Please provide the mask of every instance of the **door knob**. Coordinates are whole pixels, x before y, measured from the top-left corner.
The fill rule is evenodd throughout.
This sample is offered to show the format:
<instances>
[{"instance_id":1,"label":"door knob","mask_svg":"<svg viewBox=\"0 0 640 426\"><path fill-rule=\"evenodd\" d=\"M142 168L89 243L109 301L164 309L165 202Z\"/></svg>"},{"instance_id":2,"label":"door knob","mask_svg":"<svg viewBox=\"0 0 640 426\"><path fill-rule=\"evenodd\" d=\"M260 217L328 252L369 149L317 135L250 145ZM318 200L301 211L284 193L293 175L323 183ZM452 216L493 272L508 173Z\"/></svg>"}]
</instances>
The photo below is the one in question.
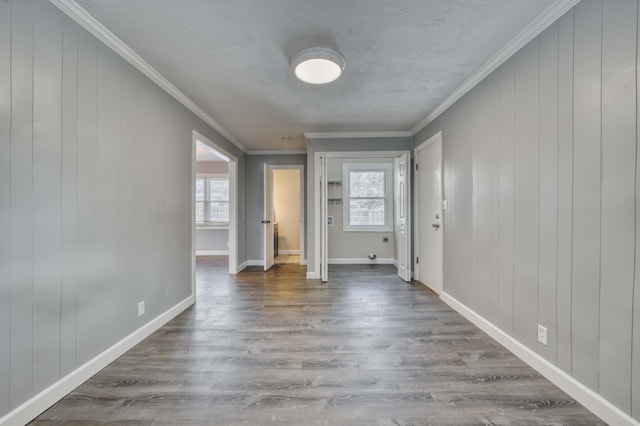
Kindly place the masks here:
<instances>
[{"instance_id":1,"label":"door knob","mask_svg":"<svg viewBox=\"0 0 640 426\"><path fill-rule=\"evenodd\" d=\"M262 220L262 224L269 224L272 223L268 220Z\"/></svg>"},{"instance_id":2,"label":"door knob","mask_svg":"<svg viewBox=\"0 0 640 426\"><path fill-rule=\"evenodd\" d=\"M437 231L440 226L440 224L438 223L433 223L432 225L432 229L433 228Z\"/></svg>"}]
</instances>

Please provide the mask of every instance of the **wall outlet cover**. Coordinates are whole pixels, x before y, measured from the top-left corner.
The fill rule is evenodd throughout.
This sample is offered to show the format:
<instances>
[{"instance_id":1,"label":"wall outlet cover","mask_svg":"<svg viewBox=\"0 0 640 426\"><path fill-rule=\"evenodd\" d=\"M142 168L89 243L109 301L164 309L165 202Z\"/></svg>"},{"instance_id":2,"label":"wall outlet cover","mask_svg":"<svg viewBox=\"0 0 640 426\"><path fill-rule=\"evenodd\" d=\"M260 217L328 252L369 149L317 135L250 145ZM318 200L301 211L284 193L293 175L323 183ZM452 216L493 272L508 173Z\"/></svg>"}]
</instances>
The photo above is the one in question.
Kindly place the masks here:
<instances>
[{"instance_id":1,"label":"wall outlet cover","mask_svg":"<svg viewBox=\"0 0 640 426\"><path fill-rule=\"evenodd\" d=\"M547 328L541 325L538 325L538 339L539 343L546 345L547 345Z\"/></svg>"},{"instance_id":2,"label":"wall outlet cover","mask_svg":"<svg viewBox=\"0 0 640 426\"><path fill-rule=\"evenodd\" d=\"M142 301L138 303L138 317L140 317L144 315L145 311L145 303L146 302Z\"/></svg>"}]
</instances>

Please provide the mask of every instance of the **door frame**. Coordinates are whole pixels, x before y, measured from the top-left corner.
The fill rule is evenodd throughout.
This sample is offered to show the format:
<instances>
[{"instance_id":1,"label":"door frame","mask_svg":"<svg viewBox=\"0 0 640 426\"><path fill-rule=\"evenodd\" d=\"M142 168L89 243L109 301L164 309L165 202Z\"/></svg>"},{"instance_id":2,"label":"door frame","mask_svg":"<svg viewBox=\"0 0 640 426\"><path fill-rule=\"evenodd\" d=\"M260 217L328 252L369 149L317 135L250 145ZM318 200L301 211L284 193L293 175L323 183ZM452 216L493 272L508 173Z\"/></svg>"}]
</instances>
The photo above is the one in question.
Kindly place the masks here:
<instances>
[{"instance_id":1,"label":"door frame","mask_svg":"<svg viewBox=\"0 0 640 426\"><path fill-rule=\"evenodd\" d=\"M229 204L229 274L237 274L238 270L238 225L239 221L238 214L238 158L222 147L196 131L192 130L191 159L191 243L192 265L191 269L192 293L195 298L196 290L195 276L196 262L196 251L195 236L196 232L195 213L195 190L196 168L196 142L198 141L206 145L228 160L229 170L229 191L230 195Z\"/></svg>"},{"instance_id":2,"label":"door frame","mask_svg":"<svg viewBox=\"0 0 640 426\"><path fill-rule=\"evenodd\" d=\"M321 175L321 171L318 166L321 157L330 158L395 158L407 153L411 159L411 150L395 150L393 151L320 151L314 153L314 235L314 259L315 273L307 272L307 279L321 279L321 273L320 265L321 257L321 205L321 192L320 187ZM326 206L327 201L325 198L324 202Z\"/></svg>"},{"instance_id":3,"label":"door frame","mask_svg":"<svg viewBox=\"0 0 640 426\"><path fill-rule=\"evenodd\" d=\"M300 224L299 222L300 246L300 265L306 265L307 263L306 253L305 222L305 187L304 182L305 178L304 171L305 168L303 164L283 165L275 165L271 164L272 170L299 170L299 194ZM266 262L265 254L263 254L264 261Z\"/></svg>"},{"instance_id":4,"label":"door frame","mask_svg":"<svg viewBox=\"0 0 640 426\"><path fill-rule=\"evenodd\" d=\"M413 173L414 189L414 255L412 261L414 271L413 276L414 280L420 281L419 267L419 263L416 263L416 259L420 257L420 213L419 209L420 203L420 183L417 175L417 171L414 166ZM442 142L442 131L439 131L419 145L414 150L414 164L418 164L419 153L435 143ZM442 272L442 288L441 292L444 291L444 246L445 218L444 209L440 209L443 210L441 221L442 225L441 228L443 235L442 251L443 255L443 261L441 266ZM441 191L443 202L444 200L444 146L442 146L440 162L441 166Z\"/></svg>"}]
</instances>

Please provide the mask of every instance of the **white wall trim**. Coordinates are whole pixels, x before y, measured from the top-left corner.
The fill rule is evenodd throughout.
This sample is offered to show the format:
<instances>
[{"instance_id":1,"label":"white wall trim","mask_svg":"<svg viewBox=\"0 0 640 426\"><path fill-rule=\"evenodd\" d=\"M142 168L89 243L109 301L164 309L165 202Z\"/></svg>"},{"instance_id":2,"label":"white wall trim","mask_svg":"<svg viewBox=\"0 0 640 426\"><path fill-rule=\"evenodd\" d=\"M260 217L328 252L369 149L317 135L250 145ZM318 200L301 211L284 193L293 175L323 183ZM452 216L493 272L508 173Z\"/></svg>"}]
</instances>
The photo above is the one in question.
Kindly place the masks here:
<instances>
[{"instance_id":1,"label":"white wall trim","mask_svg":"<svg viewBox=\"0 0 640 426\"><path fill-rule=\"evenodd\" d=\"M328 264L388 264L393 264L398 262L392 258L377 258L373 260L366 258L328 258Z\"/></svg>"},{"instance_id":2,"label":"white wall trim","mask_svg":"<svg viewBox=\"0 0 640 426\"><path fill-rule=\"evenodd\" d=\"M224 255L228 255L230 251L226 250L196 250L195 254L197 255L195 256L209 256Z\"/></svg>"},{"instance_id":3,"label":"white wall trim","mask_svg":"<svg viewBox=\"0 0 640 426\"><path fill-rule=\"evenodd\" d=\"M127 45L73 0L49 0L56 6L76 22L88 31L159 86L175 99L236 146L246 154L247 148L221 125L217 122L156 70Z\"/></svg>"},{"instance_id":4,"label":"white wall trim","mask_svg":"<svg viewBox=\"0 0 640 426\"><path fill-rule=\"evenodd\" d=\"M248 266L264 266L264 260L262 259L258 259L260 260L247 260L246 262Z\"/></svg>"},{"instance_id":5,"label":"white wall trim","mask_svg":"<svg viewBox=\"0 0 640 426\"><path fill-rule=\"evenodd\" d=\"M250 150L246 153L249 155L290 155L303 154L307 154L307 150Z\"/></svg>"},{"instance_id":6,"label":"white wall trim","mask_svg":"<svg viewBox=\"0 0 640 426\"><path fill-rule=\"evenodd\" d=\"M83 383L164 325L194 303L194 296L191 295L144 325L98 355L11 411L0 419L0 425L13 425L26 424L43 412Z\"/></svg>"},{"instance_id":7,"label":"white wall trim","mask_svg":"<svg viewBox=\"0 0 640 426\"><path fill-rule=\"evenodd\" d=\"M301 254L300 253L300 250L283 250L279 249L279 254L297 255Z\"/></svg>"},{"instance_id":8,"label":"white wall trim","mask_svg":"<svg viewBox=\"0 0 640 426\"><path fill-rule=\"evenodd\" d=\"M240 272L245 269L248 265L248 261L245 261L243 262L237 266L237 272Z\"/></svg>"},{"instance_id":9,"label":"white wall trim","mask_svg":"<svg viewBox=\"0 0 640 426\"><path fill-rule=\"evenodd\" d=\"M300 261L300 265L307 265L307 259L301 259Z\"/></svg>"},{"instance_id":10,"label":"white wall trim","mask_svg":"<svg viewBox=\"0 0 640 426\"><path fill-rule=\"evenodd\" d=\"M450 94L426 117L411 128L410 131L411 135L415 135L445 111L458 100L505 62L529 42L536 37L578 3L581 0L557 0L532 22L510 41L497 52L482 66L477 70Z\"/></svg>"},{"instance_id":11,"label":"white wall trim","mask_svg":"<svg viewBox=\"0 0 640 426\"><path fill-rule=\"evenodd\" d=\"M318 272L307 272L306 277L307 280L312 279L320 279L320 273Z\"/></svg>"},{"instance_id":12,"label":"white wall trim","mask_svg":"<svg viewBox=\"0 0 640 426\"><path fill-rule=\"evenodd\" d=\"M392 259L392 263L397 269L398 265L399 264L397 259Z\"/></svg>"},{"instance_id":13,"label":"white wall trim","mask_svg":"<svg viewBox=\"0 0 640 426\"><path fill-rule=\"evenodd\" d=\"M443 301L470 321L549 380L607 423L613 425L631 425L638 426L640 423L635 420L601 396L585 386L515 339L445 292L439 296Z\"/></svg>"},{"instance_id":14,"label":"white wall trim","mask_svg":"<svg viewBox=\"0 0 640 426\"><path fill-rule=\"evenodd\" d=\"M404 137L411 137L412 133L409 131L387 131L385 132L309 132L304 134L307 139L334 139L357 138L381 138Z\"/></svg>"}]
</instances>

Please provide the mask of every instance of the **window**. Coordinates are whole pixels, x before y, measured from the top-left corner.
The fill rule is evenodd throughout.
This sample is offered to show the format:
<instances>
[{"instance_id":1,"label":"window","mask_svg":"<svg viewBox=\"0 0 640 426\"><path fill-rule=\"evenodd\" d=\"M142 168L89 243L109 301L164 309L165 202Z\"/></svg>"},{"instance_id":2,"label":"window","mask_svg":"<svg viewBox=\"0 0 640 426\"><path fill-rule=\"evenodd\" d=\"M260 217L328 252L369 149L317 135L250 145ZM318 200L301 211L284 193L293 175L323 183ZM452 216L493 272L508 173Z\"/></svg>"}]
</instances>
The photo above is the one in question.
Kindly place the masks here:
<instances>
[{"instance_id":1,"label":"window","mask_svg":"<svg viewBox=\"0 0 640 426\"><path fill-rule=\"evenodd\" d=\"M391 164L369 164L343 164L343 185L344 197L343 210L344 214L343 227L345 231L392 231L392 195L391 185L392 169Z\"/></svg>"},{"instance_id":2,"label":"window","mask_svg":"<svg viewBox=\"0 0 640 426\"><path fill-rule=\"evenodd\" d=\"M221 177L199 176L196 178L195 191L195 210L196 222L200 224L227 224L229 220L229 181L228 177Z\"/></svg>"}]
</instances>

